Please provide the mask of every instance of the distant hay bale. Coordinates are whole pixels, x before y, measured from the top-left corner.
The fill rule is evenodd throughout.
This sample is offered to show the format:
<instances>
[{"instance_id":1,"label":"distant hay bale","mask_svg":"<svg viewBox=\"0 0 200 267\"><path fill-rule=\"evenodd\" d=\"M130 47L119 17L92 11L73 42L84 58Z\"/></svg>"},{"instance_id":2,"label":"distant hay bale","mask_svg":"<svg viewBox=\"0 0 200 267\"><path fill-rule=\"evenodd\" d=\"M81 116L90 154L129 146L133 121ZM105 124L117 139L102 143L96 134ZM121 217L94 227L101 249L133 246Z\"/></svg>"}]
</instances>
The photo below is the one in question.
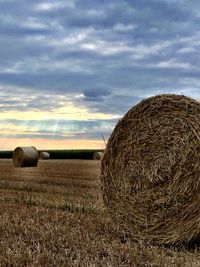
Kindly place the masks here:
<instances>
[{"instance_id":1,"label":"distant hay bale","mask_svg":"<svg viewBox=\"0 0 200 267\"><path fill-rule=\"evenodd\" d=\"M134 240L148 242L154 244L159 244L188 243L196 241L200 239L200 103L190 98L180 95L173 95L167 94L148 98L129 110L123 118L118 122L108 142L101 164L101 189L104 202L111 216L114 220L121 231L125 231Z\"/></svg>"},{"instance_id":2,"label":"distant hay bale","mask_svg":"<svg viewBox=\"0 0 200 267\"><path fill-rule=\"evenodd\" d=\"M103 152L99 151L95 151L97 152L94 152L93 157L94 160L101 160L102 156L103 156Z\"/></svg>"},{"instance_id":3,"label":"distant hay bale","mask_svg":"<svg viewBox=\"0 0 200 267\"><path fill-rule=\"evenodd\" d=\"M41 151L39 154L39 158L41 159L45 159L46 160L50 159L50 154L47 152Z\"/></svg>"},{"instance_id":4,"label":"distant hay bale","mask_svg":"<svg viewBox=\"0 0 200 267\"><path fill-rule=\"evenodd\" d=\"M14 150L13 155L13 163L15 167L36 167L38 162L39 154L36 148L34 147L18 147Z\"/></svg>"}]
</instances>

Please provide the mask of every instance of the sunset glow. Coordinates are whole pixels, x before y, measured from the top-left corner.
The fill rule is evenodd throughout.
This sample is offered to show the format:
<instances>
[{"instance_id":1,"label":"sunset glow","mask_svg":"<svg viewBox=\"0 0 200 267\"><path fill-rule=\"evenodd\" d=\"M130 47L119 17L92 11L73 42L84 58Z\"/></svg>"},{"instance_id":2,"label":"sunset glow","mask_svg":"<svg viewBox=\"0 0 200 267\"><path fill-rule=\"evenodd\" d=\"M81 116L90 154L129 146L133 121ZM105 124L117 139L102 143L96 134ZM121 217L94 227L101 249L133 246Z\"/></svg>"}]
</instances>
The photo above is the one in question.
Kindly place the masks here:
<instances>
[{"instance_id":1,"label":"sunset glow","mask_svg":"<svg viewBox=\"0 0 200 267\"><path fill-rule=\"evenodd\" d=\"M108 140L118 120L133 106L143 99L153 95L168 93L181 94L200 99L199 57L200 35L199 26L198 3L191 1L171 1L167 0L159 1L91 1L70 0L40 1L1 1L0 58L0 150L12 149L20 145L33 145L41 149L102 148L102 135Z\"/></svg>"}]
</instances>

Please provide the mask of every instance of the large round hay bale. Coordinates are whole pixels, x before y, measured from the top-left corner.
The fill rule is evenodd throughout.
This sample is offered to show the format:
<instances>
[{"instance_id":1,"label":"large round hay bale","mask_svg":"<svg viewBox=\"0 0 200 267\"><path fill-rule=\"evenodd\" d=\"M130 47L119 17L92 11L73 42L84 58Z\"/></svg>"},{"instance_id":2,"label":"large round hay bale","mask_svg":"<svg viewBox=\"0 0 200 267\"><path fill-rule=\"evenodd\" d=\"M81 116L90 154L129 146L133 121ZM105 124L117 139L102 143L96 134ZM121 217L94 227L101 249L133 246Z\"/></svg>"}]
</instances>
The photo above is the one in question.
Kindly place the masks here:
<instances>
[{"instance_id":1,"label":"large round hay bale","mask_svg":"<svg viewBox=\"0 0 200 267\"><path fill-rule=\"evenodd\" d=\"M50 154L47 152L41 151L39 154L39 158L41 159L45 159L46 160L50 159Z\"/></svg>"},{"instance_id":2,"label":"large round hay bale","mask_svg":"<svg viewBox=\"0 0 200 267\"><path fill-rule=\"evenodd\" d=\"M38 162L39 154L36 148L34 147L18 147L14 150L13 155L13 163L15 167L36 167Z\"/></svg>"},{"instance_id":3,"label":"large round hay bale","mask_svg":"<svg viewBox=\"0 0 200 267\"><path fill-rule=\"evenodd\" d=\"M93 154L93 159L96 160L101 160L102 156L103 156L103 152L101 151L95 151Z\"/></svg>"},{"instance_id":4,"label":"large round hay bale","mask_svg":"<svg viewBox=\"0 0 200 267\"><path fill-rule=\"evenodd\" d=\"M133 240L147 242L155 244L189 243L199 239L200 235L200 103L190 98L180 95L173 95L167 94L148 98L129 110L123 118L118 122L108 142L101 164L101 179L103 199L111 215L121 231L125 231Z\"/></svg>"}]
</instances>

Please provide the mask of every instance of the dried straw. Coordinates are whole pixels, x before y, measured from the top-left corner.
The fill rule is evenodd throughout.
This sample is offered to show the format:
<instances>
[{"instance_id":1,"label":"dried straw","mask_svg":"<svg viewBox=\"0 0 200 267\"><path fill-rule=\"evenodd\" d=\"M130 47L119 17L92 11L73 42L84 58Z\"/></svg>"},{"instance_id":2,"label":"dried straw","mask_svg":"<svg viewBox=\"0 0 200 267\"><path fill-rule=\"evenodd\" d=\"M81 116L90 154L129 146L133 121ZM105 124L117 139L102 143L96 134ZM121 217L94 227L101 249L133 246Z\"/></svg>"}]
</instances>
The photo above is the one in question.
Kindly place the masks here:
<instances>
[{"instance_id":1,"label":"dried straw","mask_svg":"<svg viewBox=\"0 0 200 267\"><path fill-rule=\"evenodd\" d=\"M39 158L41 159L45 159L46 160L50 159L50 154L47 152L41 151L39 154Z\"/></svg>"},{"instance_id":2,"label":"dried straw","mask_svg":"<svg viewBox=\"0 0 200 267\"><path fill-rule=\"evenodd\" d=\"M18 147L14 150L13 155L13 163L15 167L36 167L38 162L39 154L36 148L34 147Z\"/></svg>"},{"instance_id":3,"label":"dried straw","mask_svg":"<svg viewBox=\"0 0 200 267\"><path fill-rule=\"evenodd\" d=\"M173 95L167 94L152 97L142 101L137 105L129 110L125 116L118 122L109 140L101 162L101 179L103 199L110 213L120 230L130 234L134 241L143 241L156 244L189 243L199 239L200 235L200 116L200 103L190 98L180 95Z\"/></svg>"},{"instance_id":4,"label":"dried straw","mask_svg":"<svg viewBox=\"0 0 200 267\"><path fill-rule=\"evenodd\" d=\"M103 152L99 151L95 151L97 152L94 152L93 157L94 160L101 160L102 156L103 156Z\"/></svg>"}]
</instances>

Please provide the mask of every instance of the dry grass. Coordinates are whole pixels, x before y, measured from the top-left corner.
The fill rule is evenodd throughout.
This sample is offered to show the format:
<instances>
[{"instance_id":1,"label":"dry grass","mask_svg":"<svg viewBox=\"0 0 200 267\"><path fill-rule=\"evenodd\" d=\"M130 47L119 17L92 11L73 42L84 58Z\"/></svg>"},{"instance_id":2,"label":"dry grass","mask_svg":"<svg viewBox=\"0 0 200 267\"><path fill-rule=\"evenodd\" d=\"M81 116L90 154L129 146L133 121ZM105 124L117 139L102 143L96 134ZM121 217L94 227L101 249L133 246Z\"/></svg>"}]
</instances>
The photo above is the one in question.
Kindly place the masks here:
<instances>
[{"instance_id":1,"label":"dry grass","mask_svg":"<svg viewBox=\"0 0 200 267\"><path fill-rule=\"evenodd\" d=\"M118 234L102 204L98 189L99 161L69 160L52 160L39 162L38 168L32 168L14 169L11 160L0 160L0 212L1 216L0 225L0 266L9 266L16 267L27 266L31 267L50 266L78 266L82 267L87 266L111 266L115 267L120 266L149 266L156 267L164 266L168 267L173 266L200 266L200 252L198 248L192 249L168 247L158 247L140 243L134 243L129 240L125 236Z\"/></svg>"}]
</instances>

